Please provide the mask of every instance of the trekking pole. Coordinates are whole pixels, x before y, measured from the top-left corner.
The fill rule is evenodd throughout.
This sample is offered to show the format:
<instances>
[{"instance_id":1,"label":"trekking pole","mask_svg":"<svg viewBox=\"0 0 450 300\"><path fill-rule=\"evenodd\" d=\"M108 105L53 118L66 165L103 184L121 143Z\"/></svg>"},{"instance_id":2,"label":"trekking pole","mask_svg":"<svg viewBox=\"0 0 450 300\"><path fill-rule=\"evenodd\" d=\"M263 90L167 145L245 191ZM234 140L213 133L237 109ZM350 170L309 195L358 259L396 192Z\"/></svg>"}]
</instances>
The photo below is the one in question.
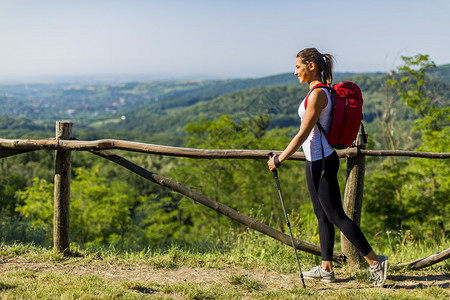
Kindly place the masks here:
<instances>
[{"instance_id":1,"label":"trekking pole","mask_svg":"<svg viewBox=\"0 0 450 300\"><path fill-rule=\"evenodd\" d=\"M295 246L294 240L288 217L285 206L278 177L278 174L277 169L273 170L273 171L277 186L284 213L289 231L292 243L299 270L299 272L302 282L304 290L306 288L302 272L296 247ZM268 153L269 158L270 158L274 155L271 151L270 153Z\"/></svg>"}]
</instances>

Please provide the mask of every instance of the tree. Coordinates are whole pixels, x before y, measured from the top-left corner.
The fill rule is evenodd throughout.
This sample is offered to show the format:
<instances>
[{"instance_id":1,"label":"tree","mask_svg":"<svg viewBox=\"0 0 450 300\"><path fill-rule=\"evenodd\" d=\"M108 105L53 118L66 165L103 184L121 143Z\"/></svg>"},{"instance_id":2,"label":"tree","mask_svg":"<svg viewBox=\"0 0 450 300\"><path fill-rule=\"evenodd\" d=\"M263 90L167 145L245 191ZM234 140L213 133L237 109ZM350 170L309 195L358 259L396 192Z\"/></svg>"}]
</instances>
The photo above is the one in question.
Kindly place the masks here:
<instances>
[{"instance_id":1,"label":"tree","mask_svg":"<svg viewBox=\"0 0 450 300\"><path fill-rule=\"evenodd\" d=\"M75 168L75 176L71 184L71 210L70 215L71 241L87 245L106 245L113 244L119 246L123 246L129 231L133 224L132 215L133 206L136 200L130 192L131 188L125 183L115 180L109 180L99 174L101 164L89 169ZM32 185L24 190L17 193L17 197L23 204L15 208L30 224L44 226L49 232L52 228L53 214L53 184L43 179L35 178Z\"/></svg>"},{"instance_id":2,"label":"tree","mask_svg":"<svg viewBox=\"0 0 450 300\"><path fill-rule=\"evenodd\" d=\"M419 54L413 57L402 57L403 64L397 68L401 72L399 78L394 78L388 81L397 92L401 100L407 108L412 108L417 116L416 125L413 129L422 133L424 144L423 150L428 149L434 151L448 151L448 139L449 125L448 127L450 109L449 105L449 99L441 99L435 90L436 88L427 72L436 68L435 63L429 59L429 55Z\"/></svg>"},{"instance_id":3,"label":"tree","mask_svg":"<svg viewBox=\"0 0 450 300\"><path fill-rule=\"evenodd\" d=\"M269 224L278 226L284 219L279 203L276 187L273 177L266 164L266 160L198 160L184 159L173 171L173 177L177 180L211 198L243 213L260 219ZM211 149L284 149L289 142L292 134L291 129L276 129L266 132L269 119L263 116L257 116L252 119L243 120L239 123L232 120L230 116L222 116L217 121L201 120L197 123L189 124L186 130L189 135L187 144L192 147ZM213 232L216 237L220 238L223 228L234 226L232 222L209 210L188 200L184 200L179 203L185 216L189 216L193 224L193 232ZM300 205L308 201L306 184L299 183L304 176L297 162L286 162L279 175L283 185L283 192L288 210L298 210Z\"/></svg>"},{"instance_id":4,"label":"tree","mask_svg":"<svg viewBox=\"0 0 450 300\"><path fill-rule=\"evenodd\" d=\"M405 63L398 68L404 75L399 82L392 79L391 83L398 91L401 100L407 107L412 108L418 116L414 130L422 134L423 144L417 149L423 151L446 152L450 150L450 113L449 99L441 99L436 92L436 86L426 72L436 68L435 63L429 59L429 55L419 54L413 57L402 57ZM448 160L434 160L430 161L420 160L412 160L409 168L415 172L417 183L414 188L409 186L405 190L405 194L411 201L411 205L419 216L426 216L426 221L431 224L438 225L445 238L445 230L444 223L447 222L447 229L450 215L450 205L448 201L448 188L450 181ZM420 206L421 202L425 205Z\"/></svg>"},{"instance_id":5,"label":"tree","mask_svg":"<svg viewBox=\"0 0 450 300\"><path fill-rule=\"evenodd\" d=\"M18 191L16 195L19 201L23 203L23 204L16 207L16 211L20 213L24 217L29 220L29 223L33 225L43 226L50 230L53 222L53 184L50 183L43 179L35 178L33 180L32 186L28 187L23 191Z\"/></svg>"},{"instance_id":6,"label":"tree","mask_svg":"<svg viewBox=\"0 0 450 300\"><path fill-rule=\"evenodd\" d=\"M372 221L370 225L366 225L373 229L384 224L389 231L410 230L417 236L436 237L436 233L441 237L446 238L445 231L449 226L450 212L450 206L448 202L449 170L449 162L445 160L427 160L414 158L391 163L383 162L372 175L367 182L370 193L366 193L365 214ZM400 73L389 81L392 87L396 90L401 101L406 107L412 109L415 114L415 125L413 131L418 132L422 138L418 150L424 151L445 152L449 150L449 113L448 100L439 99L434 90L436 86L426 73L436 67L427 55L419 54L414 57L402 57L403 63L398 69Z\"/></svg>"},{"instance_id":7,"label":"tree","mask_svg":"<svg viewBox=\"0 0 450 300\"><path fill-rule=\"evenodd\" d=\"M13 216L15 213L16 202L15 193L19 190L23 190L26 186L26 179L16 174L7 174L5 171L0 178L0 215Z\"/></svg>"}]
</instances>

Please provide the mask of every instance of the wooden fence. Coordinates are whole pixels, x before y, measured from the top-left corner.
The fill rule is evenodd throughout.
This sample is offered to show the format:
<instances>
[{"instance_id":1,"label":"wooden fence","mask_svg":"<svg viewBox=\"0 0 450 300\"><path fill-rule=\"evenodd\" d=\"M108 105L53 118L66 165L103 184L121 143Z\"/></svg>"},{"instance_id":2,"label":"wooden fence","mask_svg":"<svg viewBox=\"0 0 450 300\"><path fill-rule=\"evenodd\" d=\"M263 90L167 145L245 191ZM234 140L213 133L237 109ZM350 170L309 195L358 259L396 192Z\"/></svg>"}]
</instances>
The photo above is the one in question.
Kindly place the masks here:
<instances>
[{"instance_id":1,"label":"wooden fence","mask_svg":"<svg viewBox=\"0 0 450 300\"><path fill-rule=\"evenodd\" d=\"M57 121L56 126L56 138L36 140L29 139L23 140L0 139L0 158L37 150L56 150L54 186L54 219L53 246L54 250L68 255L70 242L69 238L71 161L71 151L87 151L114 162L151 181L180 193L242 224L276 239L287 245L293 246L289 236L267 225L249 217L227 206L213 200L176 182L151 172L109 151L115 149L152 154L200 159L267 159L269 151L278 154L282 151L270 150L212 150L172 147L109 139L93 141L82 141L74 140L72 136L73 123L66 121ZM339 158L347 158L347 179L344 194L344 209L351 219L359 225L360 224L364 179L365 156L404 156L437 159L450 159L450 153L439 153L408 151L366 150L359 137L357 141L358 146L344 150L337 151ZM342 235L341 241L343 253L335 252L333 259L337 262L347 261L350 265L358 266L362 260L357 251ZM320 256L320 247L294 238L295 247L303 251ZM450 248L433 257L434 263L450 257ZM302 152L292 155L291 160L306 160Z\"/></svg>"}]
</instances>

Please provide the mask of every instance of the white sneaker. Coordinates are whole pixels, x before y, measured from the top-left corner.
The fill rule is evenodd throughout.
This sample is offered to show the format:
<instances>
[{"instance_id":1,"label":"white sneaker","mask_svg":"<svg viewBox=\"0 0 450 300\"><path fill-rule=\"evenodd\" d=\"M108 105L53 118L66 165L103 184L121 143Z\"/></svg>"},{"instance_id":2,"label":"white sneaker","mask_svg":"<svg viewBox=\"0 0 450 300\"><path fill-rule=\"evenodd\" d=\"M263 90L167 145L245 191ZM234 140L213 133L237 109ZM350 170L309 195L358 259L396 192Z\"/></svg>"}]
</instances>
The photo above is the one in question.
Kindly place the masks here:
<instances>
[{"instance_id":1,"label":"white sneaker","mask_svg":"<svg viewBox=\"0 0 450 300\"><path fill-rule=\"evenodd\" d=\"M335 275L334 271L330 272L327 272L322 269L321 266L318 266L311 269L312 270L303 273L303 277L306 279L320 279L321 281L328 282L334 282L335 280Z\"/></svg>"},{"instance_id":2,"label":"white sneaker","mask_svg":"<svg viewBox=\"0 0 450 300\"><path fill-rule=\"evenodd\" d=\"M377 286L382 287L387 277L388 261L388 257L384 255L377 255L378 260L378 264L377 265L373 267L369 267L370 274L370 278L374 280L374 286Z\"/></svg>"}]
</instances>

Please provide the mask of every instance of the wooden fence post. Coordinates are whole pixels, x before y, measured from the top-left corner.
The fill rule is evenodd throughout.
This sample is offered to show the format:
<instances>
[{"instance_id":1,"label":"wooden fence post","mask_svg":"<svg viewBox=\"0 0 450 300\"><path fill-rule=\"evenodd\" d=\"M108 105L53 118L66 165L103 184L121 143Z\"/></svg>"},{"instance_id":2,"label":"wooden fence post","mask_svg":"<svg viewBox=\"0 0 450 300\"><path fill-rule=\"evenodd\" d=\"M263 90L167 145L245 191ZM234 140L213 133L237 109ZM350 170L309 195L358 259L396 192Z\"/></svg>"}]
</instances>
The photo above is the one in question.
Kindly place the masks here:
<instances>
[{"instance_id":1,"label":"wooden fence post","mask_svg":"<svg viewBox=\"0 0 450 300\"><path fill-rule=\"evenodd\" d=\"M70 228L69 230L70 210L70 191L71 169L71 150L56 150L54 189L54 198L53 239L53 246L55 251L64 253L65 255L69 253L69 246L70 242L69 238ZM73 123L66 121L56 121L56 140L66 140L72 138L72 129Z\"/></svg>"},{"instance_id":2,"label":"wooden fence post","mask_svg":"<svg viewBox=\"0 0 450 300\"><path fill-rule=\"evenodd\" d=\"M348 217L354 221L360 227L364 183L365 163L365 155L357 155L359 156L347 158L347 177L344 195L344 210ZM342 251L347 258L348 265L353 268L358 268L362 266L363 258L359 252L341 232L341 245ZM360 148L364 149L367 147L364 143L362 134L359 134L356 141L356 145Z\"/></svg>"}]
</instances>

